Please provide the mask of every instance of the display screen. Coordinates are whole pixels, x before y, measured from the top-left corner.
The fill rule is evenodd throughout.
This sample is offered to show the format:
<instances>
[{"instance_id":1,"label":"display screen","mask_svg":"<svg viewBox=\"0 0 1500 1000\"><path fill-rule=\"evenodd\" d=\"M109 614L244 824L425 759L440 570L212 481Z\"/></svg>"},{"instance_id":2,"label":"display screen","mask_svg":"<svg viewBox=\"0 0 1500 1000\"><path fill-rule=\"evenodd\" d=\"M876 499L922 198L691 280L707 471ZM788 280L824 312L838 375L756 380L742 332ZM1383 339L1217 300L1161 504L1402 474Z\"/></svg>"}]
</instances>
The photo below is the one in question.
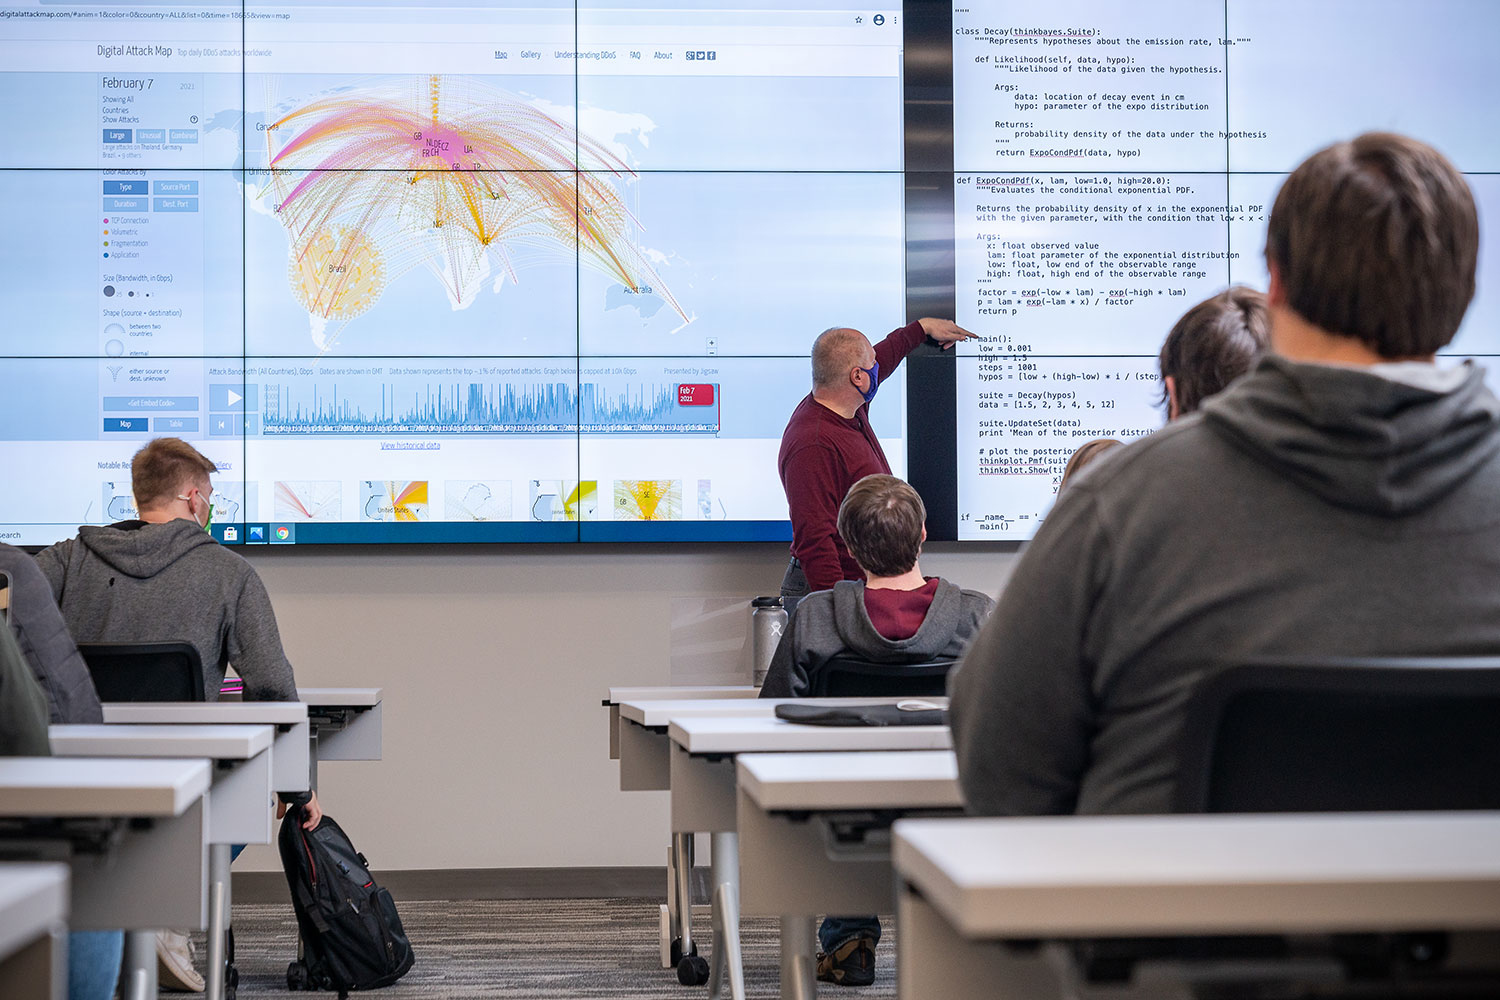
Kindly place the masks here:
<instances>
[{"instance_id":1,"label":"display screen","mask_svg":"<svg viewBox=\"0 0 1500 1000\"><path fill-rule=\"evenodd\" d=\"M1282 179L1311 152L1371 129L1407 133L1435 145L1465 173L1478 201L1485 244L1500 206L1500 137L1485 122L1500 90L1500 68L1488 39L1500 24L1500 6L1485 0L1155 0L1145 3L1075 0L1039 5L979 0L952 6L954 305L957 320L982 336L960 348L956 379L955 529L958 538L1019 540L1030 537L1052 503L1067 458L1093 437L1138 438L1165 422L1156 358L1167 332L1187 308L1235 283L1265 289L1265 221ZM1497 257L1481 250L1479 294L1449 352L1492 365L1500 350Z\"/></svg>"},{"instance_id":2,"label":"display screen","mask_svg":"<svg viewBox=\"0 0 1500 1000\"><path fill-rule=\"evenodd\" d=\"M228 543L782 538L789 534L775 459L786 417L810 387L809 344L828 325L850 325L881 335L904 320L901 46L899 14L833 4L680 4L119 3L11 5L0 17L0 197L7 206L0 278L9 319L0 331L0 450L13 486L0 501L0 534L20 544L45 544L90 524L134 516L128 462L145 440L167 433L185 438L216 462L214 534ZM889 454L904 456L902 378L885 388L874 420Z\"/></svg>"},{"instance_id":3,"label":"display screen","mask_svg":"<svg viewBox=\"0 0 1500 1000\"><path fill-rule=\"evenodd\" d=\"M928 502L930 537L1021 542L1046 516L1068 455L1091 437L1142 437L1164 423L1155 355L1180 313L1234 282L1264 287L1264 224L1280 180L1312 150L1372 128L1406 132L1435 144L1469 176L1485 227L1500 206L1500 140L1488 126L1500 73L1489 47L1500 10L1491 0L1074 0L856 7L846 2L628 3L68 3L0 1L0 295L0 455L11 487L0 498L0 539L35 546L134 515L129 459L152 436L180 435L215 461L213 533L227 544L786 539L790 534L775 460L786 418L810 388L809 346L823 328L852 325L875 340L918 315L952 316L980 337L950 352L921 347L882 387L870 415L895 473L910 476ZM1495 255L1481 251L1480 294L1449 354L1500 356Z\"/></svg>"}]
</instances>

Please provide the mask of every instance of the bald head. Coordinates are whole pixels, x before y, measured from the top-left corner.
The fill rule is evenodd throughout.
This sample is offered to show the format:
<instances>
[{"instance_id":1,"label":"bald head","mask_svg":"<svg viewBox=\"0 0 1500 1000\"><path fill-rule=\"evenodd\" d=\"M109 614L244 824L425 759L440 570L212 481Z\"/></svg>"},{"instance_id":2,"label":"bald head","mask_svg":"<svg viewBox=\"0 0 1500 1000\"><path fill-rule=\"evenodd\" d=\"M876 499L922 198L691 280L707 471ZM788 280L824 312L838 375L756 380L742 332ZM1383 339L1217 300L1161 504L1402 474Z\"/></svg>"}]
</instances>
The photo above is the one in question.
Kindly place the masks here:
<instances>
[{"instance_id":1,"label":"bald head","mask_svg":"<svg viewBox=\"0 0 1500 1000\"><path fill-rule=\"evenodd\" d=\"M845 384L851 369L856 366L868 367L868 359L872 349L866 337L855 329L835 327L824 331L815 341L812 350L812 375L814 388L831 388Z\"/></svg>"}]
</instances>

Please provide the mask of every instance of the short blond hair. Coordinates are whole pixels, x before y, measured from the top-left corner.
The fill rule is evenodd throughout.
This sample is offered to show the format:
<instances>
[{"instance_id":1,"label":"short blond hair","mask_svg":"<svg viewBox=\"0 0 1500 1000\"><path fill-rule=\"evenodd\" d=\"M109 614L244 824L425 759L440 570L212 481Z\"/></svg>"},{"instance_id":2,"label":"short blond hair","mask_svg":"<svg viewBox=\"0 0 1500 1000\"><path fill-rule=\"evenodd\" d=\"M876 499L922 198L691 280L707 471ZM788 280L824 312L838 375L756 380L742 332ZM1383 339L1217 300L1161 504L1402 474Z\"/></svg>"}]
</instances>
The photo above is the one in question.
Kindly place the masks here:
<instances>
[{"instance_id":1,"label":"short blond hair","mask_svg":"<svg viewBox=\"0 0 1500 1000\"><path fill-rule=\"evenodd\" d=\"M186 486L196 486L210 477L216 470L215 464L182 439L173 437L163 437L152 440L134 455L131 466L132 490L138 509L152 509L174 498Z\"/></svg>"}]
</instances>

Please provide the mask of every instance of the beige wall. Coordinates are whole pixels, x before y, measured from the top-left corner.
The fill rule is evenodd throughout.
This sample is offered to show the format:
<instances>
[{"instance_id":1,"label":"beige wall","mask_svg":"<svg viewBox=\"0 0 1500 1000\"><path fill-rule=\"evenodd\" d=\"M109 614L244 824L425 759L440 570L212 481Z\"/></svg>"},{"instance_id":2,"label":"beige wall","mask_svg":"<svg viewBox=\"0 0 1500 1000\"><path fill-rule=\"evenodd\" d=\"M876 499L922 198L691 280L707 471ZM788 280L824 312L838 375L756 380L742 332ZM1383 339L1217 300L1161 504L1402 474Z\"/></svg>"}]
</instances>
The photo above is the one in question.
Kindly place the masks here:
<instances>
[{"instance_id":1,"label":"beige wall","mask_svg":"<svg viewBox=\"0 0 1500 1000\"><path fill-rule=\"evenodd\" d=\"M384 760L327 764L320 773L321 799L375 866L384 869L660 865L668 842L665 793L619 793L601 701L610 686L668 682L668 615L672 598L699 596L742 598L776 591L787 558L784 544L643 546L385 547L263 551L250 555L270 590L287 651L303 686L378 686L384 688ZM948 545L924 555L923 569L995 595L1015 558L1006 552ZM236 870L268 870L280 867L271 848L250 848Z\"/></svg>"}]
</instances>

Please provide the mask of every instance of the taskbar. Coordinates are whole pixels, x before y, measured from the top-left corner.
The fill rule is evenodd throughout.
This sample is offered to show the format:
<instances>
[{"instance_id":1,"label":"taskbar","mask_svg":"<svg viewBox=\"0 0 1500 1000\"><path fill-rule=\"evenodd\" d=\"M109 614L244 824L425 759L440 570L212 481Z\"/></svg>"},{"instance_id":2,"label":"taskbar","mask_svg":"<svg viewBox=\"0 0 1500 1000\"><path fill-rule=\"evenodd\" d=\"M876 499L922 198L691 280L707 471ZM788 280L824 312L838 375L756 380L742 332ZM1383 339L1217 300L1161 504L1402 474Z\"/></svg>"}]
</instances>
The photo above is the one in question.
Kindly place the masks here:
<instances>
[{"instance_id":1,"label":"taskbar","mask_svg":"<svg viewBox=\"0 0 1500 1000\"><path fill-rule=\"evenodd\" d=\"M412 522L370 523L336 521L320 522L239 522L211 524L210 532L217 541L230 546L264 546L322 544L544 543L577 542L625 543L634 542L715 542L790 541L791 533L789 521L659 521L655 522L575 521Z\"/></svg>"}]
</instances>

